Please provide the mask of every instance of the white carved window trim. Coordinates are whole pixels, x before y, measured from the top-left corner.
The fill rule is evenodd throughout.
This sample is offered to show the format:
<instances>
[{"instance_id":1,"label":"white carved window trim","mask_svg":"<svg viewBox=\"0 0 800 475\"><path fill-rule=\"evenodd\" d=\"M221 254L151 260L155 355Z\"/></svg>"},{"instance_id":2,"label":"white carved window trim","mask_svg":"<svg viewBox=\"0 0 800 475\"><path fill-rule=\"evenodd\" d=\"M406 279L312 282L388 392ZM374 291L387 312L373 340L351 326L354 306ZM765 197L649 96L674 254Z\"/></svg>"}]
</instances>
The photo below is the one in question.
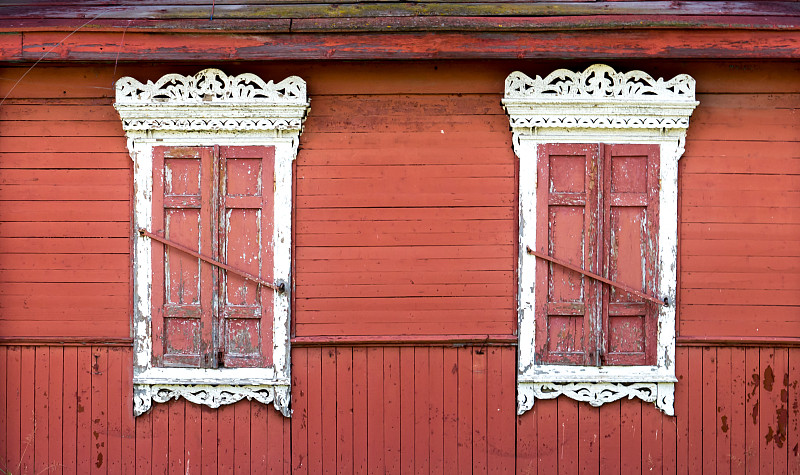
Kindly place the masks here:
<instances>
[{"instance_id":1,"label":"white carved window trim","mask_svg":"<svg viewBox=\"0 0 800 475\"><path fill-rule=\"evenodd\" d=\"M286 292L275 292L273 300L274 311L272 368L157 368L152 366L151 311L151 286L152 280L151 239L133 234L134 281L134 413L138 416L149 410L153 401L162 402L183 397L192 402L213 407L234 403L244 398L272 404L285 416L289 416L290 366L289 353L292 178L292 163L296 156L303 122L309 108L305 82L294 75L278 83L266 82L254 74L229 76L217 69L206 69L192 76L168 74L156 81L144 84L130 77L120 78L116 84L116 108L121 118L129 152L134 163L134 229L152 229L152 167L154 146L262 145L275 147L274 281L286 283Z\"/></svg>"},{"instance_id":2,"label":"white carved window trim","mask_svg":"<svg viewBox=\"0 0 800 475\"><path fill-rule=\"evenodd\" d=\"M685 138L690 116L696 105L694 79L684 73L666 82L663 78L655 79L642 71L618 72L606 65L595 64L583 71L558 70L545 77L531 78L520 72L511 73L506 80L503 104L510 118L514 150L520 161L519 206L519 249L518 328L519 332L517 390L518 415L531 409L536 398L549 399L562 395L597 406L626 397L652 402L666 414L674 415L675 304L677 277L677 181L678 161L684 151ZM546 143L656 144L660 150L659 257L659 296L668 298L669 305L661 307L658 317L657 362L652 366L577 366L541 364L535 359L535 257L525 252L526 246L536 249L536 226L537 147Z\"/></svg>"}]
</instances>

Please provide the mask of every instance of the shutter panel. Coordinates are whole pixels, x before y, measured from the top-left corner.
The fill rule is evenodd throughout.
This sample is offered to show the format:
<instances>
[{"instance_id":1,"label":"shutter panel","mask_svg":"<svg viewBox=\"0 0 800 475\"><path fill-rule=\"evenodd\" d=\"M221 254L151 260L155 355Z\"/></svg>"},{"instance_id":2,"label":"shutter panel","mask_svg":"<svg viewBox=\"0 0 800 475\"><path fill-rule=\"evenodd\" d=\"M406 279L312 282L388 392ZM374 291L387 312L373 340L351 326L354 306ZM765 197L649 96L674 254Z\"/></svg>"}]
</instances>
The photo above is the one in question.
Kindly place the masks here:
<instances>
[{"instance_id":1,"label":"shutter panel","mask_svg":"<svg viewBox=\"0 0 800 475\"><path fill-rule=\"evenodd\" d=\"M214 310L212 304L214 267L196 258L152 241L153 282L152 289L153 360L160 366L200 367L212 364L205 357L212 347L213 321ZM214 182L213 149L208 147L154 147L153 168L153 229L155 233L202 253L213 255L214 242Z\"/></svg>"},{"instance_id":2,"label":"shutter panel","mask_svg":"<svg viewBox=\"0 0 800 475\"><path fill-rule=\"evenodd\" d=\"M273 260L274 176L274 147L249 146L245 147L220 147L220 182L221 186L220 219L221 260L227 264L268 281L273 281ZM224 367L258 367L272 364L273 290L261 287L234 274L222 271L220 291L220 348L224 354Z\"/></svg>"},{"instance_id":3,"label":"shutter panel","mask_svg":"<svg viewBox=\"0 0 800 475\"><path fill-rule=\"evenodd\" d=\"M606 145L604 154L605 168L604 239L607 277L650 295L656 295L658 251L659 158L657 145ZM658 306L616 288L605 286L603 298L603 324L605 364L639 365L655 363Z\"/></svg>"},{"instance_id":4,"label":"shutter panel","mask_svg":"<svg viewBox=\"0 0 800 475\"><path fill-rule=\"evenodd\" d=\"M538 159L537 204L537 215L542 222L537 227L537 247L552 256L597 273L599 261L598 219L600 215L598 182L599 150L597 144L545 144L540 147ZM536 270L536 342L538 358L543 362L565 364L597 364L595 351L598 334L600 295L599 283L571 270L538 259Z\"/></svg>"}]
</instances>

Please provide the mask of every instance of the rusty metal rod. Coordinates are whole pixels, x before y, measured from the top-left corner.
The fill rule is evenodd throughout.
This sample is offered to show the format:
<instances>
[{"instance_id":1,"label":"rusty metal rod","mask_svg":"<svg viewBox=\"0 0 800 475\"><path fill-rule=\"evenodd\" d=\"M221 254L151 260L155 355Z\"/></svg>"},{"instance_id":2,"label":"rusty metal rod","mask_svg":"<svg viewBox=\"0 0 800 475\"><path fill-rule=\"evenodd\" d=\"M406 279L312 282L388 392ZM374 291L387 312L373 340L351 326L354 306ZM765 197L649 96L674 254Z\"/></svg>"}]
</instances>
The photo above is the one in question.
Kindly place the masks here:
<instances>
[{"instance_id":1,"label":"rusty metal rod","mask_svg":"<svg viewBox=\"0 0 800 475\"><path fill-rule=\"evenodd\" d=\"M668 305L667 301L656 298L614 281L590 272L566 262L554 258L546 254L534 251L530 247L526 246L526 250L528 254L532 255L555 264L562 266L586 276L627 292L660 305Z\"/></svg>"},{"instance_id":2,"label":"rusty metal rod","mask_svg":"<svg viewBox=\"0 0 800 475\"><path fill-rule=\"evenodd\" d=\"M146 236L167 246L169 246L215 266L238 275L248 280L282 293L285 291L285 285L282 283L278 285L265 281L253 275L237 269L221 262L200 254L189 248L152 233L143 228L138 230L140 235Z\"/></svg>"}]
</instances>

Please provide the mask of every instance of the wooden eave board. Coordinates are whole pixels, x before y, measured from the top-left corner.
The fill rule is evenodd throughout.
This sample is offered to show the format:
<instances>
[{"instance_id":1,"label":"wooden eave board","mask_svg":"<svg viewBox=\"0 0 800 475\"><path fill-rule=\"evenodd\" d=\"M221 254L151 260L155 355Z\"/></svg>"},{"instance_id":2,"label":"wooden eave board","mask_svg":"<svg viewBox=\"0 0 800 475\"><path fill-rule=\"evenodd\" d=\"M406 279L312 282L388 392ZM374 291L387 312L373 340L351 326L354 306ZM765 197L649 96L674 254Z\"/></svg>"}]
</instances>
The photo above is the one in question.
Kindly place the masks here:
<instances>
[{"instance_id":1,"label":"wooden eave board","mask_svg":"<svg viewBox=\"0 0 800 475\"><path fill-rule=\"evenodd\" d=\"M522 31L540 29L564 29L652 27L675 28L730 28L788 29L800 27L800 5L796 2L716 2L663 2L659 1L591 2L568 1L556 2L525 2L518 0L471 2L447 1L405 2L359 2L335 0L323 2L303 2L290 0L266 1L215 2L212 15L212 2L193 0L154 2L107 1L67 2L35 0L6 2L0 9L0 31L27 31L43 29L72 29L80 26L90 29L115 29L243 31L501 31Z\"/></svg>"}]
</instances>

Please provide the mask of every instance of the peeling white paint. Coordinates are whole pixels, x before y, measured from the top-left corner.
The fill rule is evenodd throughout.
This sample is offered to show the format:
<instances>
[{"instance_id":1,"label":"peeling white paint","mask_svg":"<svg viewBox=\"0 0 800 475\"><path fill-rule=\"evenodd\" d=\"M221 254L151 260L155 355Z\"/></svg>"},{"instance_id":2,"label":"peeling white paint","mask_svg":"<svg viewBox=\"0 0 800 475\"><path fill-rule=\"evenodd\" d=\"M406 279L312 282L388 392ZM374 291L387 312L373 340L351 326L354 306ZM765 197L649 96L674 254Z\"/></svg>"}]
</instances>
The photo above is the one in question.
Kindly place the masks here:
<instances>
[{"instance_id":1,"label":"peeling white paint","mask_svg":"<svg viewBox=\"0 0 800 475\"><path fill-rule=\"evenodd\" d=\"M667 414L674 415L675 305L677 274L677 179L678 161L684 150L685 137L690 115L698 103L695 99L695 80L685 74L671 80L655 79L641 71L617 72L605 65L594 65L581 72L558 70L546 77L531 78L517 71L508 76L503 104L510 118L513 148L520 161L519 222L520 231L518 309L519 332L518 393L518 414L531 408L536 397L554 397L560 394L579 400L592 400L595 406L624 397L636 397L653 402ZM535 358L535 257L526 253L526 247L536 248L536 226L537 148L545 143L655 144L660 149L659 244L658 283L659 296L668 298L670 305L659 307L657 360L655 366L577 366L541 364Z\"/></svg>"},{"instance_id":2,"label":"peeling white paint","mask_svg":"<svg viewBox=\"0 0 800 475\"><path fill-rule=\"evenodd\" d=\"M134 375L136 416L148 410L152 400L159 402L182 396L191 401L207 405L232 403L246 397L273 404L288 417L290 377L289 351L291 243L292 163L296 156L303 122L309 109L305 81L295 76L278 83L266 82L251 73L232 77L214 69L207 69L193 76L166 75L154 83L143 84L132 78L122 78L118 81L115 107L120 114L134 168L134 229L152 229L152 159L154 146L272 146L275 150L275 210L273 231L274 281L286 283L287 292L273 292L273 366L264 368L154 368L152 362L151 296L152 275L151 240L134 233L134 320L132 329L134 340ZM224 397L201 397L197 394L210 394L207 387L199 389L197 385L214 385Z\"/></svg>"}]
</instances>

